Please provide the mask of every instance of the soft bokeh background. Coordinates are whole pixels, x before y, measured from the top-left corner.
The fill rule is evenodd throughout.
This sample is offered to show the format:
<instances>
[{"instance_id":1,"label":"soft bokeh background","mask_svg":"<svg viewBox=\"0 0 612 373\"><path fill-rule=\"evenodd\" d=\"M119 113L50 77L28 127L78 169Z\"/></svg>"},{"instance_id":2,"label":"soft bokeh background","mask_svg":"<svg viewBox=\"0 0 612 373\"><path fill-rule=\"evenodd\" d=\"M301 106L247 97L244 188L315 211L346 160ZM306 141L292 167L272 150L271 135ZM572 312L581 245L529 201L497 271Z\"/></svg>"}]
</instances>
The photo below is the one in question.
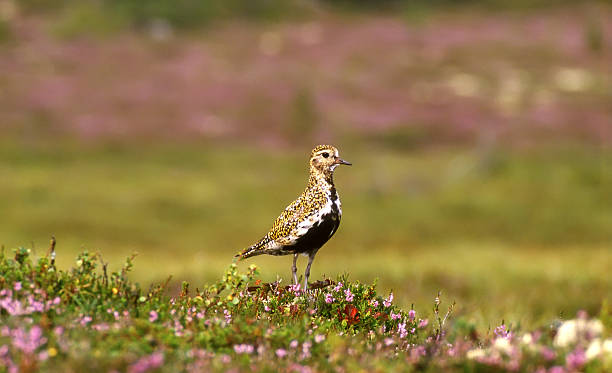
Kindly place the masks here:
<instances>
[{"instance_id":1,"label":"soft bokeh background","mask_svg":"<svg viewBox=\"0 0 612 373\"><path fill-rule=\"evenodd\" d=\"M0 0L0 243L8 249L24 245L44 255L51 235L57 236L59 264L68 267L83 249L100 253L116 269L128 254L139 252L133 276L144 283L160 281L171 275L177 284L186 279L197 286L218 277L231 262L233 254L261 237L281 210L302 191L307 177L306 164L310 149L318 143L333 143L354 166L336 170L336 183L342 197L344 217L339 233L318 253L311 278L348 273L353 280L377 281L384 290L393 289L399 302L426 312L439 289L446 301L456 300L458 320L486 327L502 322L529 324L573 316L579 308L595 313L605 298L612 298L612 11L611 2L529 1L382 1L373 6L368 1L232 0ZM246 262L258 264L266 281L289 276L291 257L257 257Z\"/></svg>"}]
</instances>

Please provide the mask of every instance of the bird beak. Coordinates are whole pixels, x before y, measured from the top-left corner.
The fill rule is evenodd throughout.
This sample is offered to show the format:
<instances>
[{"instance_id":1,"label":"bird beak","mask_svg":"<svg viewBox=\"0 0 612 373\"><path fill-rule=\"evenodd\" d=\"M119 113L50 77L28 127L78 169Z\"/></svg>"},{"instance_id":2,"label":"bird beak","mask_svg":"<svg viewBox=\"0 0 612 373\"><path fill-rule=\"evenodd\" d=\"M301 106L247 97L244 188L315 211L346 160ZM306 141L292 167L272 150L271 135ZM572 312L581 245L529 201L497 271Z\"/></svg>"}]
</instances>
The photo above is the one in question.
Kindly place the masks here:
<instances>
[{"instance_id":1,"label":"bird beak","mask_svg":"<svg viewBox=\"0 0 612 373\"><path fill-rule=\"evenodd\" d=\"M338 164L347 165L351 166L352 164L349 162L340 158L336 158L335 162L333 163Z\"/></svg>"}]
</instances>

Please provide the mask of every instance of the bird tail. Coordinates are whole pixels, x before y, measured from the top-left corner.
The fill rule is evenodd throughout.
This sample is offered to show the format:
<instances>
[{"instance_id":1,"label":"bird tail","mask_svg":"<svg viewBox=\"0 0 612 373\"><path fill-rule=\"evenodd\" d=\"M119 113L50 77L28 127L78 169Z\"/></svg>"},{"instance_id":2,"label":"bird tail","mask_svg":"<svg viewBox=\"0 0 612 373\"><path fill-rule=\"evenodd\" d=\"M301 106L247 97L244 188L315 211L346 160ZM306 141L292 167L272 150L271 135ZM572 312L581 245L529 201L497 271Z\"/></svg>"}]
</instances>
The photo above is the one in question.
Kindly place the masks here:
<instances>
[{"instance_id":1,"label":"bird tail","mask_svg":"<svg viewBox=\"0 0 612 373\"><path fill-rule=\"evenodd\" d=\"M269 241L269 238L266 236L256 243L247 248L243 250L239 253L234 256L240 258L237 260L242 260L250 257L260 255L264 253L264 249L266 245Z\"/></svg>"}]
</instances>

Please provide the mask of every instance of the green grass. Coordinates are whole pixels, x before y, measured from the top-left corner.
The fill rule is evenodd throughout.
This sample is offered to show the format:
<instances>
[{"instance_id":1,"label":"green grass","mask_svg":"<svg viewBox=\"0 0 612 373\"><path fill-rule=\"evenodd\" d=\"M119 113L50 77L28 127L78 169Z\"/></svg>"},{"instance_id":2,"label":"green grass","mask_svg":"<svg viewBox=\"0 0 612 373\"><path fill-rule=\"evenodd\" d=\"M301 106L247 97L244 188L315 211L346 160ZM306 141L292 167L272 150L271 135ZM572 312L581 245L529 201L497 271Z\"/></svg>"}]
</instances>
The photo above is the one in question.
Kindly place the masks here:
<instances>
[{"instance_id":1,"label":"green grass","mask_svg":"<svg viewBox=\"0 0 612 373\"><path fill-rule=\"evenodd\" d=\"M297 286L262 283L255 265L241 271L233 262L218 280L194 289L184 281L180 293L170 297L165 293L165 285L155 285L146 290L130 279L131 259L127 260L122 270L109 271L99 255L81 253L72 269L64 270L55 267L53 251L37 258L32 256L29 249L0 251L0 372L47 372L84 371L166 372L237 371L333 371L342 370L428 372L471 372L494 371L530 372L565 367L567 371L608 372L612 366L612 352L597 347L608 343L612 324L609 307L604 304L597 316L579 312L574 320L563 322L549 320L534 328L491 320L489 328L477 327L469 321L455 317L453 304L438 295L431 309L424 312L398 308L391 293L377 291L376 286L348 280L345 276L313 285L306 291Z\"/></svg>"},{"instance_id":2,"label":"green grass","mask_svg":"<svg viewBox=\"0 0 612 373\"><path fill-rule=\"evenodd\" d=\"M438 290L458 302L457 315L484 326L502 320L530 324L543 320L574 315L577 309L599 310L601 300L611 293L612 194L611 152L581 148L562 148L533 151L478 150L449 148L400 152L365 143L351 146L339 144L343 157L355 163L353 167L336 170L336 183L342 198L344 215L340 231L318 254L311 273L314 279L346 273L354 280L371 281L377 277L383 290L394 289L399 303L425 310ZM26 246L44 253L50 236L57 236L60 267L68 267L79 250L99 251L112 267L132 252L139 252L133 278L144 283L161 280L172 274L175 281L188 280L195 285L218 278L236 252L261 237L278 214L305 186L307 149L279 149L267 151L221 144L94 146L70 144L39 146L4 143L0 148L0 218L0 243L8 247ZM258 263L265 281L289 277L290 257L255 257L243 264ZM299 263L303 272L304 258Z\"/></svg>"}]
</instances>

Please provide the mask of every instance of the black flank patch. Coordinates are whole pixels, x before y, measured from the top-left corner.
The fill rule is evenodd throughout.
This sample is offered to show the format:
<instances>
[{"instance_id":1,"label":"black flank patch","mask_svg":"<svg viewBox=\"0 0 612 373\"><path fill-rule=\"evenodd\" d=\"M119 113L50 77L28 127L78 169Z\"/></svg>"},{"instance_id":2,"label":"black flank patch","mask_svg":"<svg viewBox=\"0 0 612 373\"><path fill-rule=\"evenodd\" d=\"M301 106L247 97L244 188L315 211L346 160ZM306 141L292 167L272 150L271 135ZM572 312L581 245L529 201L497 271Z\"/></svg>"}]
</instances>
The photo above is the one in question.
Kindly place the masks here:
<instances>
[{"instance_id":1,"label":"black flank patch","mask_svg":"<svg viewBox=\"0 0 612 373\"><path fill-rule=\"evenodd\" d=\"M338 228L340 221L339 217L337 213L333 213L329 214L323 215L321 221L317 224L313 225L307 233L298 239L294 245L282 247L284 248L282 249L296 253L301 253L313 251L316 251L328 241ZM338 209L334 202L333 206L336 206L336 210Z\"/></svg>"}]
</instances>

